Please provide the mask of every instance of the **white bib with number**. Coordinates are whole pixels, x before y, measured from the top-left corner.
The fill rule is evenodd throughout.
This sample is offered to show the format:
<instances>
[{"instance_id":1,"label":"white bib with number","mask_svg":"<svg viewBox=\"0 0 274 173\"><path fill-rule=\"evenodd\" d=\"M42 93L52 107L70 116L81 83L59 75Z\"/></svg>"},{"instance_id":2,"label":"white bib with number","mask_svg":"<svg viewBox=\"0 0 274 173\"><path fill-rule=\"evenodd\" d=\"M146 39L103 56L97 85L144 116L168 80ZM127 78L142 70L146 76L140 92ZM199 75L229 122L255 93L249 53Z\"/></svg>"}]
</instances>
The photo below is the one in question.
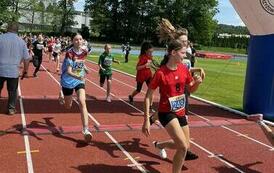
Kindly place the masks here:
<instances>
[{"instance_id":1,"label":"white bib with number","mask_svg":"<svg viewBox=\"0 0 274 173\"><path fill-rule=\"evenodd\" d=\"M171 97L168 99L170 104L171 109L169 109L173 112L177 112L185 108L185 94L182 95Z\"/></svg>"}]
</instances>

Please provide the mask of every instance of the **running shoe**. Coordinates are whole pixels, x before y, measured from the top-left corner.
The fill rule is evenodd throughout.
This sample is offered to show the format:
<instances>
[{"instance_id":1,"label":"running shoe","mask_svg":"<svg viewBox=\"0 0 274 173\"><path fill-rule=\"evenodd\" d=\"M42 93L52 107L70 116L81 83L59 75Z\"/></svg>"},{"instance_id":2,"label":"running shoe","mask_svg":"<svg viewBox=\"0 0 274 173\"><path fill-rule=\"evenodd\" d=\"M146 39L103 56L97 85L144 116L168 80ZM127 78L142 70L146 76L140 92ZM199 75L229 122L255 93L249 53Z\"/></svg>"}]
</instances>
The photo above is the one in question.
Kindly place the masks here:
<instances>
[{"instance_id":1,"label":"running shoe","mask_svg":"<svg viewBox=\"0 0 274 173\"><path fill-rule=\"evenodd\" d=\"M198 155L195 154L190 151L187 151L186 155L185 160L194 160L198 159Z\"/></svg>"},{"instance_id":2,"label":"running shoe","mask_svg":"<svg viewBox=\"0 0 274 173\"><path fill-rule=\"evenodd\" d=\"M12 115L16 114L16 109L12 108L10 109L8 109L8 115Z\"/></svg>"},{"instance_id":3,"label":"running shoe","mask_svg":"<svg viewBox=\"0 0 274 173\"><path fill-rule=\"evenodd\" d=\"M106 101L110 103L111 101L111 97L109 96L107 96Z\"/></svg>"},{"instance_id":4,"label":"running shoe","mask_svg":"<svg viewBox=\"0 0 274 173\"><path fill-rule=\"evenodd\" d=\"M151 113L155 113L156 112L152 107L151 105L150 107L150 111Z\"/></svg>"},{"instance_id":5,"label":"running shoe","mask_svg":"<svg viewBox=\"0 0 274 173\"><path fill-rule=\"evenodd\" d=\"M93 136L92 135L89 129L88 128L84 128L82 132L84 136L85 141L88 143L90 143L92 139Z\"/></svg>"},{"instance_id":6,"label":"running shoe","mask_svg":"<svg viewBox=\"0 0 274 173\"><path fill-rule=\"evenodd\" d=\"M64 96L62 91L60 91L59 94L58 100L61 105L63 105L65 103Z\"/></svg>"},{"instance_id":7,"label":"running shoe","mask_svg":"<svg viewBox=\"0 0 274 173\"><path fill-rule=\"evenodd\" d=\"M128 97L130 103L133 103L133 98L130 94Z\"/></svg>"},{"instance_id":8,"label":"running shoe","mask_svg":"<svg viewBox=\"0 0 274 173\"><path fill-rule=\"evenodd\" d=\"M157 145L158 141L153 141L154 147L158 149L159 151L159 155L162 159L166 159L167 158L167 154L165 150L166 149L161 149L157 147Z\"/></svg>"}]
</instances>

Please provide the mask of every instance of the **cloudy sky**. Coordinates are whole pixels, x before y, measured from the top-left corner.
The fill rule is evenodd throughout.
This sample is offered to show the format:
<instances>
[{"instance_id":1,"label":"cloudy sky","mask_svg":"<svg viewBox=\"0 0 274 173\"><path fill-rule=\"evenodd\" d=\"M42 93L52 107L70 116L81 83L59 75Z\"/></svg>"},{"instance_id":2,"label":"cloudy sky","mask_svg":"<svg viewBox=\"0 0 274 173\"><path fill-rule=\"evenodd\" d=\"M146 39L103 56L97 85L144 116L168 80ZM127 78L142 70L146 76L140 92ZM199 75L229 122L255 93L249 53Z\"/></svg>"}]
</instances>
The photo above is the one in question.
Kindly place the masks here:
<instances>
[{"instance_id":1,"label":"cloudy sky","mask_svg":"<svg viewBox=\"0 0 274 173\"><path fill-rule=\"evenodd\" d=\"M225 24L239 26L239 25L244 26L243 22L242 21L234 9L229 0L218 0L219 2L219 6L218 4L219 13L213 18L217 19L218 23L223 24ZM78 0L75 4L75 8L80 11L83 11L83 7L84 7L85 0Z\"/></svg>"}]
</instances>

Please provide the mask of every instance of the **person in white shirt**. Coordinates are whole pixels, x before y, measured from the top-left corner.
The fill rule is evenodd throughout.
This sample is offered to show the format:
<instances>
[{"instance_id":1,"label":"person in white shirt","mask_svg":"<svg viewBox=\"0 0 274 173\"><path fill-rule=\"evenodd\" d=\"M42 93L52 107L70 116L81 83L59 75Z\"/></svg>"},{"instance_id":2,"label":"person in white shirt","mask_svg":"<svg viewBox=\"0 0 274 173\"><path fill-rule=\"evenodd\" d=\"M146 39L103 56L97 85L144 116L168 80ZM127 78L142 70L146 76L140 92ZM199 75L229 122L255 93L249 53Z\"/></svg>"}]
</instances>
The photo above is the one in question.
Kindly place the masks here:
<instances>
[{"instance_id":1,"label":"person in white shirt","mask_svg":"<svg viewBox=\"0 0 274 173\"><path fill-rule=\"evenodd\" d=\"M21 38L17 35L18 29L18 23L14 22L13 22L9 24L7 29L7 33L0 35L0 94L3 87L5 80L7 83L8 97L8 101L7 114L12 115L16 113L16 108L15 110L16 105L17 93L19 74L19 68L22 61L24 64L23 72L22 73L23 77L27 75L30 56L28 52L27 46L23 39Z\"/></svg>"},{"instance_id":2,"label":"person in white shirt","mask_svg":"<svg viewBox=\"0 0 274 173\"><path fill-rule=\"evenodd\" d=\"M59 39L56 39L56 41L53 45L53 54L52 54L54 58L54 60L56 63L56 72L58 73L60 69L60 56L62 48L62 47L61 43Z\"/></svg>"}]
</instances>

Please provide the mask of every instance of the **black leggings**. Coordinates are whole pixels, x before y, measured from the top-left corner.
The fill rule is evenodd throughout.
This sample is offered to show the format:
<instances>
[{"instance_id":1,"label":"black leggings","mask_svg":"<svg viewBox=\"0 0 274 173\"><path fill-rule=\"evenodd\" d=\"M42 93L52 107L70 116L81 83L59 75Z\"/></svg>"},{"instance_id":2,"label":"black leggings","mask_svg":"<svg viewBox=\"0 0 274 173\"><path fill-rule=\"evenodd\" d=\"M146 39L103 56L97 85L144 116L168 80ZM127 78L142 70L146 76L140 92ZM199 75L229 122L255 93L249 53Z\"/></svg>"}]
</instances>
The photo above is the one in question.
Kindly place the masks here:
<instances>
[{"instance_id":1,"label":"black leggings","mask_svg":"<svg viewBox=\"0 0 274 173\"><path fill-rule=\"evenodd\" d=\"M143 83L144 82L137 82L137 87L136 91L139 92L141 92L142 87ZM152 78L149 78L145 81L147 86L149 86L151 79Z\"/></svg>"},{"instance_id":2,"label":"black leggings","mask_svg":"<svg viewBox=\"0 0 274 173\"><path fill-rule=\"evenodd\" d=\"M38 58L38 65L35 69L34 74L36 74L39 70L42 63L42 56L37 56Z\"/></svg>"}]
</instances>

